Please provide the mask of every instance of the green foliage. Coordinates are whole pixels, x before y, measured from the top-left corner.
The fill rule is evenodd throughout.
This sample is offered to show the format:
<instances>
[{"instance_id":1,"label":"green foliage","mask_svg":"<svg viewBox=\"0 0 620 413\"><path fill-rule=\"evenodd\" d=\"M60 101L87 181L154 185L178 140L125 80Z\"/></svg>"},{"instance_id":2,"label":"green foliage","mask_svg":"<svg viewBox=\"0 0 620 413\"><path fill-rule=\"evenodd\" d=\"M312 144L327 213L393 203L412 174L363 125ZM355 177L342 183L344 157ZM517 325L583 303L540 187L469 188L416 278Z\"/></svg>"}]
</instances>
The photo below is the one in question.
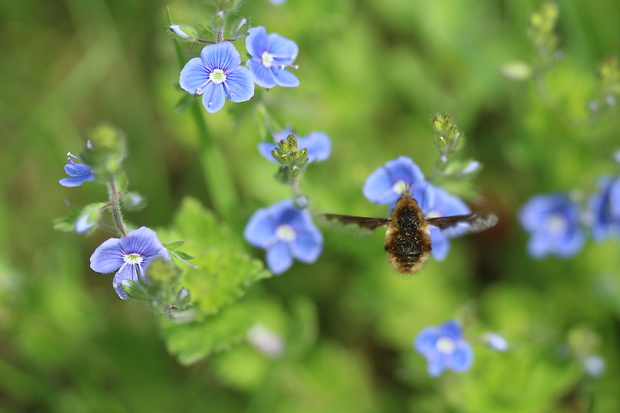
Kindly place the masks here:
<instances>
[{"instance_id":1,"label":"green foliage","mask_svg":"<svg viewBox=\"0 0 620 413\"><path fill-rule=\"evenodd\" d=\"M180 254L176 250L182 246L187 252L181 252L182 258L197 257L191 261L195 268L179 262L183 270L176 285L188 289L191 295L192 306L176 316L179 320L162 320L162 331L171 352L176 355L183 364L190 364L216 351L220 351L243 339L249 329L256 321L257 307L252 301L230 306L246 293L255 282L270 275L261 262L248 256L240 239L196 200L188 198L183 201L170 229L159 231L160 236L170 239L183 239L167 245L173 253Z\"/></svg>"},{"instance_id":2,"label":"green foliage","mask_svg":"<svg viewBox=\"0 0 620 413\"><path fill-rule=\"evenodd\" d=\"M611 154L618 149L618 65L610 56L617 52L619 11L617 0L555 2L475 0L293 1L275 7L268 0L244 1L237 14L299 43L299 87L258 90L254 99L209 116L193 97L183 98L184 111L177 113L179 64L198 54L202 45L173 49L163 2L107 0L1 2L0 116L2 120L0 203L0 411L5 412L307 412L614 412L620 410L617 378L620 373L620 258L617 239L590 245L576 258L532 260L525 252L526 237L516 221L517 210L532 194L580 188L584 202L597 177L619 170ZM290 195L290 189L273 181L274 166L259 155L255 145L267 136L262 116L275 118L270 124L325 131L332 139L333 156L304 172L304 190L315 212L387 217L387 210L363 199L362 183L375 168L400 155L411 156L425 172L433 170L438 155L428 123L433 113L452 113L467 141L464 152L485 166L477 178L471 209L494 211L501 221L487 233L451 240L451 251L443 263L432 260L418 276L405 278L393 273L385 259L382 233L362 239L325 231L325 251L314 265L297 264L279 277L269 277L258 261L265 255L242 241L242 230L253 211ZM182 311L160 308L160 319L138 304L120 301L111 286L112 275L94 274L89 268L89 255L112 234L98 232L87 237L74 234L78 209L70 206L69 217L50 226L51 219L68 214L63 198L80 207L107 199L103 186L60 187L66 153L83 148L91 127L106 121L125 132L122 139L110 129L96 140L117 149L132 185L148 202L148 209L125 213L128 223L153 227L172 252L198 266L195 270L174 257L182 273L160 272L177 280L167 299L187 306L180 289L187 285L193 306ZM419 330L464 313L466 338L474 344L475 360L471 372L428 378L425 361L410 344ZM191 0L169 4L175 19L213 37L203 2ZM257 324L272 332L284 346L278 357L269 355L248 338ZM494 352L477 341L478 333L497 331L512 345L507 353ZM607 366L601 377L589 377L581 364L587 354L601 355ZM239 21L235 17L225 31L233 34ZM120 159L100 160L114 170Z\"/></svg>"}]
</instances>

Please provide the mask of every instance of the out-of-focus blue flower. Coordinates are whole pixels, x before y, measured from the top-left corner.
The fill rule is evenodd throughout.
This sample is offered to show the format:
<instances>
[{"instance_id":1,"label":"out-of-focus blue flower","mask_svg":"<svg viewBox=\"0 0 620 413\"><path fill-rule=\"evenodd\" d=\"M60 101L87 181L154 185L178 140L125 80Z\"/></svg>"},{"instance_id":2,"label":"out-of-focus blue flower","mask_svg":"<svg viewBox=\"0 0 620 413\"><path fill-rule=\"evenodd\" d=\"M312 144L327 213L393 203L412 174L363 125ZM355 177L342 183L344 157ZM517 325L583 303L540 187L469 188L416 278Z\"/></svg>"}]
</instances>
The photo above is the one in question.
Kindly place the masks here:
<instances>
[{"instance_id":1,"label":"out-of-focus blue flower","mask_svg":"<svg viewBox=\"0 0 620 413\"><path fill-rule=\"evenodd\" d=\"M430 376L436 377L442 374L445 369L449 369L458 372L464 372L470 369L473 363L473 351L470 345L464 340L460 326L456 321L451 320L437 327L433 326L425 328L419 332L414 341L414 348L427 359L428 365L428 372Z\"/></svg>"},{"instance_id":2,"label":"out-of-focus blue flower","mask_svg":"<svg viewBox=\"0 0 620 413\"><path fill-rule=\"evenodd\" d=\"M277 85L288 87L294 87L299 85L299 81L295 75L284 68L289 67L297 67L292 65L298 53L298 45L293 41L285 38L278 34L274 33L267 35L265 28L261 26L248 29L249 34L246 40L246 47L252 58L245 63L252 72L255 83L264 88L271 88Z\"/></svg>"},{"instance_id":3,"label":"out-of-focus blue flower","mask_svg":"<svg viewBox=\"0 0 620 413\"><path fill-rule=\"evenodd\" d=\"M488 332L484 334L484 339L487 346L492 349L498 351L506 351L509 347L508 343L501 335L494 333Z\"/></svg>"},{"instance_id":4,"label":"out-of-focus blue flower","mask_svg":"<svg viewBox=\"0 0 620 413\"><path fill-rule=\"evenodd\" d=\"M75 163L74 158L80 160L80 159L70 154L69 155L68 160L68 164L64 166L64 171L71 177L67 178L64 178L59 181L60 184L66 187L75 187L80 186L82 183L96 180L95 179L95 175L93 170L91 166L81 163Z\"/></svg>"},{"instance_id":5,"label":"out-of-focus blue flower","mask_svg":"<svg viewBox=\"0 0 620 413\"><path fill-rule=\"evenodd\" d=\"M219 111L223 106L227 98L232 102L243 102L249 100L254 94L254 84L250 73L247 68L240 66L240 54L230 42L221 42L204 47L199 57L191 59L184 67L180 74L179 85L190 94L203 95L202 102L207 111L211 113Z\"/></svg>"},{"instance_id":6,"label":"out-of-focus blue flower","mask_svg":"<svg viewBox=\"0 0 620 413\"><path fill-rule=\"evenodd\" d=\"M528 243L528 253L535 258L542 258L550 254L565 258L571 257L581 250L585 242L585 236L580 224L580 211L578 205L571 201L567 193L559 192L551 194L533 196L519 211L519 219L524 229L530 233L530 239Z\"/></svg>"},{"instance_id":7,"label":"out-of-focus blue flower","mask_svg":"<svg viewBox=\"0 0 620 413\"><path fill-rule=\"evenodd\" d=\"M443 217L469 214L471 211L464 202L457 197L450 194L442 188L435 186L429 185L425 192L425 202L421 207L425 213L426 217ZM436 260L441 261L446 258L450 248L449 236L458 236L462 230L467 230L466 224L458 224L454 227L442 230L434 226L429 226L432 243L432 255ZM466 225L462 229L461 225Z\"/></svg>"},{"instance_id":8,"label":"out-of-focus blue flower","mask_svg":"<svg viewBox=\"0 0 620 413\"><path fill-rule=\"evenodd\" d=\"M424 208L422 204L428 204L427 197L432 195L426 194L427 184L419 167L415 164L411 158L403 156L389 161L383 166L375 170L367 179L364 185L363 190L364 196L372 202L381 205L390 204L392 210L397 201L406 190L409 190L413 197L419 202L424 212Z\"/></svg>"},{"instance_id":9,"label":"out-of-focus blue flower","mask_svg":"<svg viewBox=\"0 0 620 413\"><path fill-rule=\"evenodd\" d=\"M312 263L317 259L322 251L323 241L321 233L313 223L310 215L307 209L300 210L296 208L291 200L285 200L266 208L260 209L253 214L245 228L244 235L247 241L251 244L267 251L266 259L269 269L275 274L279 274L287 270L293 264L293 258L305 263Z\"/></svg>"},{"instance_id":10,"label":"out-of-focus blue flower","mask_svg":"<svg viewBox=\"0 0 620 413\"><path fill-rule=\"evenodd\" d=\"M286 140L289 135L293 134L297 138L298 146L298 150L307 149L308 153L308 163L316 161L323 161L329 158L331 151L331 141L328 136L328 135L323 132L310 132L306 137L299 137L290 129L286 129L274 134L274 143L268 142L262 142L258 144L259 153L268 160L275 163L279 163L273 158L272 151L277 147L277 143L281 140Z\"/></svg>"},{"instance_id":11,"label":"out-of-focus blue flower","mask_svg":"<svg viewBox=\"0 0 620 413\"><path fill-rule=\"evenodd\" d=\"M603 358L597 355L591 355L583 360L583 367L587 374L593 377L600 377L604 372L606 368L606 364Z\"/></svg>"},{"instance_id":12,"label":"out-of-focus blue flower","mask_svg":"<svg viewBox=\"0 0 620 413\"><path fill-rule=\"evenodd\" d=\"M601 241L612 235L616 236L620 235L620 178L609 176L604 176L599 179L599 185L600 191L589 198L589 211L591 222L591 233L594 240Z\"/></svg>"},{"instance_id":13,"label":"out-of-focus blue flower","mask_svg":"<svg viewBox=\"0 0 620 413\"><path fill-rule=\"evenodd\" d=\"M279 5L280 5L287 1L285 0L269 0L272 4Z\"/></svg>"},{"instance_id":14,"label":"out-of-focus blue flower","mask_svg":"<svg viewBox=\"0 0 620 413\"><path fill-rule=\"evenodd\" d=\"M109 273L118 270L113 280L113 286L121 299L127 299L128 295L122 289L122 285L129 285L126 281L141 282L149 282L146 276L146 270L153 259L160 257L168 261L171 260L169 253L159 240L155 232L148 228L142 227L130 232L125 237L108 239L95 250L90 259L90 266L93 271L101 273Z\"/></svg>"}]
</instances>

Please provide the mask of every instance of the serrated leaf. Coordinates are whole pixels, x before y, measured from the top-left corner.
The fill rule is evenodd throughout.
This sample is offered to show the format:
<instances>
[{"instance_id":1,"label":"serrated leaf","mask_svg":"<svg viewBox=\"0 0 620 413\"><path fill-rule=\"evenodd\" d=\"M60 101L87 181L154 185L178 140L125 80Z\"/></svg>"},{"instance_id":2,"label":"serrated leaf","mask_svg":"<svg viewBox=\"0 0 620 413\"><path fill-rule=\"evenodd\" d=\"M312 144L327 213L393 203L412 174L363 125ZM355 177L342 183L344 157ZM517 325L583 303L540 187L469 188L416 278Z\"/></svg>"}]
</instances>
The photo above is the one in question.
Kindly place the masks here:
<instances>
[{"instance_id":1,"label":"serrated leaf","mask_svg":"<svg viewBox=\"0 0 620 413\"><path fill-rule=\"evenodd\" d=\"M183 259L194 257L192 263L198 267L194 269L186 267L182 279L182 285L190 291L194 308L198 311L197 318L201 318L218 312L244 295L254 282L271 274L265 270L262 262L252 258L244 251L240 237L233 233L195 199L187 198L183 202L174 220L174 227L169 231L158 231L162 239L182 239L186 241L183 247L188 253L173 252Z\"/></svg>"},{"instance_id":2,"label":"serrated leaf","mask_svg":"<svg viewBox=\"0 0 620 413\"><path fill-rule=\"evenodd\" d=\"M176 356L181 364L189 365L215 352L223 351L244 340L250 327L256 322L257 315L260 311L256 302L241 302L237 305L229 307L216 316L197 321L193 321L185 323L175 323L165 319L160 320L163 334L166 339L168 351Z\"/></svg>"},{"instance_id":3,"label":"serrated leaf","mask_svg":"<svg viewBox=\"0 0 620 413\"><path fill-rule=\"evenodd\" d=\"M208 315L216 313L245 294L249 287L257 280L270 276L269 272L264 269L262 262L251 258L243 252L235 249L217 248L212 248L199 255L192 263L199 268L187 270L183 281L184 286L190 290L195 304L203 315Z\"/></svg>"}]
</instances>

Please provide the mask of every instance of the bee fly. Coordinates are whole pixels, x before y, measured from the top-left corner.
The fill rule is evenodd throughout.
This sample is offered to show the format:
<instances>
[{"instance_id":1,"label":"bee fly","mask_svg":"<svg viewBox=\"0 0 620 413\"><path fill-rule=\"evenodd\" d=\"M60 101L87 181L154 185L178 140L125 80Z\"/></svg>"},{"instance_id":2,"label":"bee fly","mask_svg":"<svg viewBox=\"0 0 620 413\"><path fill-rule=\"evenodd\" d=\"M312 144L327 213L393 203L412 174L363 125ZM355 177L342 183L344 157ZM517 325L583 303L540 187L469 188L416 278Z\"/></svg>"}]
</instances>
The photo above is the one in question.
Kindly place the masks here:
<instances>
[{"instance_id":1,"label":"bee fly","mask_svg":"<svg viewBox=\"0 0 620 413\"><path fill-rule=\"evenodd\" d=\"M407 190L397 202L390 218L371 218L333 214L326 214L321 217L322 220L331 223L335 221L345 225L355 225L360 228L372 231L381 226L387 226L385 242L385 248L389 262L399 272L405 274L414 274L420 271L428 261L431 251L431 241L429 225L435 226L442 230L452 228L460 235L479 232L483 231L494 226L498 220L495 214L485 212L455 216L426 218L415 200Z\"/></svg>"}]
</instances>

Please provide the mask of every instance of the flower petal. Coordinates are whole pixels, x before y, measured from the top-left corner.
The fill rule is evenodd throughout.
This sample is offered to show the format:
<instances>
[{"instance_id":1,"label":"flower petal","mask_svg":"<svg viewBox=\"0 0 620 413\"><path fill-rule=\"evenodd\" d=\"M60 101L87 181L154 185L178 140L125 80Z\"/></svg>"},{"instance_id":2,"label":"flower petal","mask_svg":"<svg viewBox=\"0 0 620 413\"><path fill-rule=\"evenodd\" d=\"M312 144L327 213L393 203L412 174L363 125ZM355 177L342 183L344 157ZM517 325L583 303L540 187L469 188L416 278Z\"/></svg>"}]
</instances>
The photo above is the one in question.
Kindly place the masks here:
<instances>
[{"instance_id":1,"label":"flower petal","mask_svg":"<svg viewBox=\"0 0 620 413\"><path fill-rule=\"evenodd\" d=\"M275 236L277 226L267 207L256 211L252 216L246 226L244 232L244 238L251 244L257 247L265 249L271 244Z\"/></svg>"},{"instance_id":2,"label":"flower petal","mask_svg":"<svg viewBox=\"0 0 620 413\"><path fill-rule=\"evenodd\" d=\"M323 242L323 238L321 232L312 223L301 231L297 232L297 235L292 245L292 250L293 256L301 262L310 263L315 262L322 252Z\"/></svg>"},{"instance_id":3,"label":"flower petal","mask_svg":"<svg viewBox=\"0 0 620 413\"><path fill-rule=\"evenodd\" d=\"M107 240L98 247L91 256L90 261L90 266L93 271L101 273L110 273L118 269L124 264L123 253L119 245L119 238L112 238Z\"/></svg>"},{"instance_id":4,"label":"flower petal","mask_svg":"<svg viewBox=\"0 0 620 413\"><path fill-rule=\"evenodd\" d=\"M388 172L385 168L381 167L372 172L366 180L363 189L364 196L371 202L381 205L394 202L401 196L395 192L393 188L394 183L392 181Z\"/></svg>"},{"instance_id":5,"label":"flower petal","mask_svg":"<svg viewBox=\"0 0 620 413\"><path fill-rule=\"evenodd\" d=\"M271 272L275 274L279 274L287 270L292 266L293 260L289 246L287 243L281 241L274 243L267 251L266 260L269 268Z\"/></svg>"},{"instance_id":6,"label":"flower petal","mask_svg":"<svg viewBox=\"0 0 620 413\"><path fill-rule=\"evenodd\" d=\"M258 144L258 150L261 155L268 160L274 163L275 163L279 164L273 156L272 151L277 148L277 144L276 143L266 142L262 142Z\"/></svg>"},{"instance_id":7,"label":"flower petal","mask_svg":"<svg viewBox=\"0 0 620 413\"><path fill-rule=\"evenodd\" d=\"M322 161L328 159L331 153L331 141L325 132L312 132L308 135L298 139L298 147L308 149L308 154L309 162Z\"/></svg>"},{"instance_id":8,"label":"flower petal","mask_svg":"<svg viewBox=\"0 0 620 413\"><path fill-rule=\"evenodd\" d=\"M262 63L254 60L250 60L246 62L246 66L250 69L254 82L260 86L266 88L271 88L276 86L276 82L275 77L273 71L269 68L265 67Z\"/></svg>"},{"instance_id":9,"label":"flower petal","mask_svg":"<svg viewBox=\"0 0 620 413\"><path fill-rule=\"evenodd\" d=\"M141 228L131 231L124 237L120 239L119 246L124 253L129 254L139 254L144 257L152 257L158 255L165 257L167 253L167 251L163 256L161 250L166 251L162 244L159 240L155 232L149 228L143 226Z\"/></svg>"},{"instance_id":10,"label":"flower petal","mask_svg":"<svg viewBox=\"0 0 620 413\"><path fill-rule=\"evenodd\" d=\"M299 86L300 82L294 74L288 70L284 69L280 69L276 67L271 67L271 71L276 82L279 86L286 87L294 87Z\"/></svg>"},{"instance_id":11,"label":"flower petal","mask_svg":"<svg viewBox=\"0 0 620 413\"><path fill-rule=\"evenodd\" d=\"M246 68L239 66L228 74L225 82L229 89L226 97L232 102L243 102L249 100L254 94L254 84L252 76L249 70Z\"/></svg>"},{"instance_id":12,"label":"flower petal","mask_svg":"<svg viewBox=\"0 0 620 413\"><path fill-rule=\"evenodd\" d=\"M188 61L181 71L179 81L181 88L191 94L199 95L204 93L203 85L209 80L209 73L203 64L202 60L199 58L194 58Z\"/></svg>"},{"instance_id":13,"label":"flower petal","mask_svg":"<svg viewBox=\"0 0 620 413\"><path fill-rule=\"evenodd\" d=\"M269 46L268 39L266 33L266 29L261 26L250 28L248 31L249 34L246 38L246 48L252 57L260 59L263 52L267 51Z\"/></svg>"},{"instance_id":14,"label":"flower petal","mask_svg":"<svg viewBox=\"0 0 620 413\"><path fill-rule=\"evenodd\" d=\"M72 177L64 178L60 180L59 181L60 184L65 187L75 187L79 186L83 183L88 181L92 181L96 178L95 177L94 175L88 175L84 176L76 176Z\"/></svg>"},{"instance_id":15,"label":"flower petal","mask_svg":"<svg viewBox=\"0 0 620 413\"><path fill-rule=\"evenodd\" d=\"M118 296L122 299L127 299L130 297L123 291L122 287L121 287L124 281L129 280L139 283L140 282L134 265L124 265L115 275L112 283L115 290Z\"/></svg>"},{"instance_id":16,"label":"flower petal","mask_svg":"<svg viewBox=\"0 0 620 413\"><path fill-rule=\"evenodd\" d=\"M438 352L427 358L428 366L428 372L431 377L437 377L441 375L446 368L446 364L445 355L439 352Z\"/></svg>"},{"instance_id":17,"label":"flower petal","mask_svg":"<svg viewBox=\"0 0 620 413\"><path fill-rule=\"evenodd\" d=\"M225 94L223 84L215 84L211 82L206 85L202 99L202 103L206 110L210 113L214 113L220 110L224 106L225 100Z\"/></svg>"},{"instance_id":18,"label":"flower petal","mask_svg":"<svg viewBox=\"0 0 620 413\"><path fill-rule=\"evenodd\" d=\"M432 243L432 250L431 250L433 258L438 261L442 261L446 258L449 251L450 246L450 242L446 236L439 228L431 226L430 231Z\"/></svg>"},{"instance_id":19,"label":"flower petal","mask_svg":"<svg viewBox=\"0 0 620 413\"><path fill-rule=\"evenodd\" d=\"M200 55L204 66L209 72L215 69L221 69L227 74L239 67L241 62L239 53L235 47L229 42L222 42L210 45L204 47Z\"/></svg>"},{"instance_id":20,"label":"flower petal","mask_svg":"<svg viewBox=\"0 0 620 413\"><path fill-rule=\"evenodd\" d=\"M285 66L289 65L294 61L298 54L298 47L295 42L276 33L272 33L267 36L268 42L268 52L274 56L274 63L280 66Z\"/></svg>"},{"instance_id":21,"label":"flower petal","mask_svg":"<svg viewBox=\"0 0 620 413\"><path fill-rule=\"evenodd\" d=\"M455 351L447 357L447 363L449 368L457 372L462 372L466 371L470 369L473 363L473 351L471 347L468 343L463 340L459 340L456 347Z\"/></svg>"},{"instance_id":22,"label":"flower petal","mask_svg":"<svg viewBox=\"0 0 620 413\"><path fill-rule=\"evenodd\" d=\"M436 343L439 338L440 331L438 327L432 326L431 327L427 327L420 331L417 335L414 342L414 347L421 355L427 356L436 352Z\"/></svg>"},{"instance_id":23,"label":"flower petal","mask_svg":"<svg viewBox=\"0 0 620 413\"><path fill-rule=\"evenodd\" d=\"M449 338L454 341L462 339L462 331L460 325L454 320L450 320L439 326L440 332L439 334L443 337Z\"/></svg>"}]
</instances>

